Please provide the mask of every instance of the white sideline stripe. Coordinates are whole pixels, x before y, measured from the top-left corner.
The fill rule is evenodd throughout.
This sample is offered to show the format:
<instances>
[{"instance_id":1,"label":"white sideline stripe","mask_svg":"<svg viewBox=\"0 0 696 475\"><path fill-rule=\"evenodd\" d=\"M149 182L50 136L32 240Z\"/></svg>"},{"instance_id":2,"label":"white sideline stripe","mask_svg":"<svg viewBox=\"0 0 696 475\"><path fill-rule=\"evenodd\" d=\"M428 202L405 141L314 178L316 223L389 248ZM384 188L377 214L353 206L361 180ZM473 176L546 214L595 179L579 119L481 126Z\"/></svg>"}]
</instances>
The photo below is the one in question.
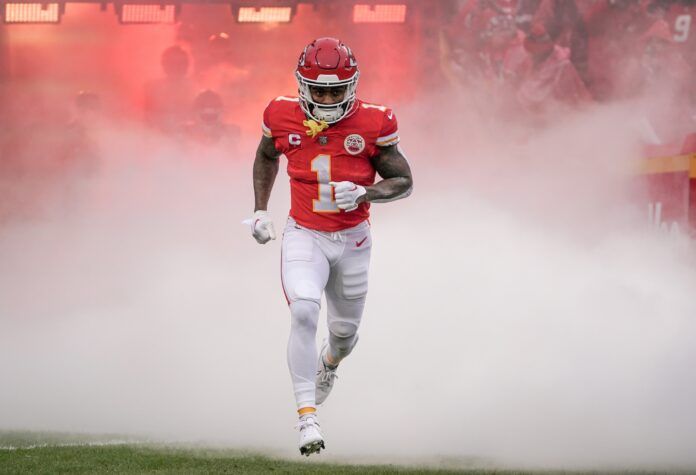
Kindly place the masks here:
<instances>
[{"instance_id":1,"label":"white sideline stripe","mask_svg":"<svg viewBox=\"0 0 696 475\"><path fill-rule=\"evenodd\" d=\"M101 446L122 445L131 445L148 443L145 441L124 440L114 439L116 440L104 441L65 443L47 443L35 444L24 446L0 446L0 450L5 451L12 451L30 449L34 449L52 447L89 447L93 446L97 447Z\"/></svg>"}]
</instances>

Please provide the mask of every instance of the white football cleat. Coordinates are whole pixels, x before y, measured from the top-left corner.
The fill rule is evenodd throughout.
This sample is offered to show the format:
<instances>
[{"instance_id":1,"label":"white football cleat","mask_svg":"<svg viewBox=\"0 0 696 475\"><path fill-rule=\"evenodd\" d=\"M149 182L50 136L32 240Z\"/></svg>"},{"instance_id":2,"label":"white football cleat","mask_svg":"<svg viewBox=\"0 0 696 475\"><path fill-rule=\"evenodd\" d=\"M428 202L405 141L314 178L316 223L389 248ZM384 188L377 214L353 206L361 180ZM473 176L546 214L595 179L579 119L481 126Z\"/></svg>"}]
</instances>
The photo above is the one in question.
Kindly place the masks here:
<instances>
[{"instance_id":1,"label":"white football cleat","mask_svg":"<svg viewBox=\"0 0 696 475\"><path fill-rule=\"evenodd\" d=\"M314 453L320 453L320 450L325 448L324 440L320 428L316 414L312 413L302 417L298 425L299 431L299 448L301 455L309 456Z\"/></svg>"},{"instance_id":2,"label":"white football cleat","mask_svg":"<svg viewBox=\"0 0 696 475\"><path fill-rule=\"evenodd\" d=\"M315 384L316 388L315 397L315 401L317 405L322 404L326 399L330 393L334 384L334 380L338 377L336 373L338 367L331 368L326 365L324 358L324 356L328 349L328 343L325 339L319 353L319 358L317 374Z\"/></svg>"}]
</instances>

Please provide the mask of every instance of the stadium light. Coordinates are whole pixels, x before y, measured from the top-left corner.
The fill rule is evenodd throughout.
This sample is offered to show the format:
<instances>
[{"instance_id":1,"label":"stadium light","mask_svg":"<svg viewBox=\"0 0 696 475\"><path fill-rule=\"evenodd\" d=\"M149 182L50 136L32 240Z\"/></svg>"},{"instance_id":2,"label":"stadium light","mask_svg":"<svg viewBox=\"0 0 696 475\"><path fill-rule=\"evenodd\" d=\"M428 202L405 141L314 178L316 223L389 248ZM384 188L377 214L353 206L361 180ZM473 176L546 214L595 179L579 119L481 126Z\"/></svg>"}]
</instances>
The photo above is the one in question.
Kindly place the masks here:
<instances>
[{"instance_id":1,"label":"stadium light","mask_svg":"<svg viewBox=\"0 0 696 475\"><path fill-rule=\"evenodd\" d=\"M172 4L121 4L116 6L117 11L120 23L125 24L174 24L177 20L178 14L181 6Z\"/></svg>"},{"instance_id":2,"label":"stadium light","mask_svg":"<svg viewBox=\"0 0 696 475\"><path fill-rule=\"evenodd\" d=\"M288 23L291 21L293 13L293 7L288 6L286 7L239 7L237 17L237 21L240 23Z\"/></svg>"},{"instance_id":3,"label":"stadium light","mask_svg":"<svg viewBox=\"0 0 696 475\"><path fill-rule=\"evenodd\" d=\"M361 4L356 4L353 8L353 23L404 23L406 17L407 5L403 4L377 4L373 5Z\"/></svg>"},{"instance_id":4,"label":"stadium light","mask_svg":"<svg viewBox=\"0 0 696 475\"><path fill-rule=\"evenodd\" d=\"M65 3L6 3L3 7L3 19L5 23L46 24L56 24L60 23L61 17L64 12L65 7Z\"/></svg>"}]
</instances>

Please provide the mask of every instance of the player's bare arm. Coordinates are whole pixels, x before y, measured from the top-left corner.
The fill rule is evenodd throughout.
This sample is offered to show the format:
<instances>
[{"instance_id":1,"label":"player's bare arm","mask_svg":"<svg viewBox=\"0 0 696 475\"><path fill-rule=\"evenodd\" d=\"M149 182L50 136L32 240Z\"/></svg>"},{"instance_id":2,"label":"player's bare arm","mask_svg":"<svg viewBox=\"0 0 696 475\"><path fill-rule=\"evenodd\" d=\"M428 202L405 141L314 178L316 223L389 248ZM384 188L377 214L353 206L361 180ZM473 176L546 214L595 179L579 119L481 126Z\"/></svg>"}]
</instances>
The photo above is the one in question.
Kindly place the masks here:
<instances>
[{"instance_id":1,"label":"player's bare arm","mask_svg":"<svg viewBox=\"0 0 696 475\"><path fill-rule=\"evenodd\" d=\"M279 159L280 154L276 149L272 138L263 136L257 149L253 169L253 183L255 198L255 207L254 211L261 210L267 210L269 200L272 188L279 169Z\"/></svg>"},{"instance_id":2,"label":"player's bare arm","mask_svg":"<svg viewBox=\"0 0 696 475\"><path fill-rule=\"evenodd\" d=\"M386 147L380 147L380 153L372 159L372 163L377 173L384 179L371 186L365 187L366 193L358 198L357 203L365 201L372 202L386 202L404 198L410 195L413 187L413 182L410 167L406 159L400 150L398 144Z\"/></svg>"}]
</instances>

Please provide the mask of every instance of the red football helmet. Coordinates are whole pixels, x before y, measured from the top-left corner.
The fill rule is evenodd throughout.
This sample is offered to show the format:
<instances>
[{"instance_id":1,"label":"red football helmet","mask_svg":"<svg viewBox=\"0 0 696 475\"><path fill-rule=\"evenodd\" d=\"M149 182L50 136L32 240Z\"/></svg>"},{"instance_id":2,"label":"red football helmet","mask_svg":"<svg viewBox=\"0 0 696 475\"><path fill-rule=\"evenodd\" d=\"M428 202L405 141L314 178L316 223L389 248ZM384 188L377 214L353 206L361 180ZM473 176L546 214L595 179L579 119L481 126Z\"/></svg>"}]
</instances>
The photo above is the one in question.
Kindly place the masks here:
<instances>
[{"instance_id":1,"label":"red football helmet","mask_svg":"<svg viewBox=\"0 0 696 475\"><path fill-rule=\"evenodd\" d=\"M306 46L299 58L295 75L298 83L300 104L304 112L310 117L332 124L346 117L354 112L359 71L357 67L357 62L350 48L336 38L319 38ZM329 105L316 103L312 98L309 86L329 87L346 86L346 91L343 101Z\"/></svg>"}]
</instances>

